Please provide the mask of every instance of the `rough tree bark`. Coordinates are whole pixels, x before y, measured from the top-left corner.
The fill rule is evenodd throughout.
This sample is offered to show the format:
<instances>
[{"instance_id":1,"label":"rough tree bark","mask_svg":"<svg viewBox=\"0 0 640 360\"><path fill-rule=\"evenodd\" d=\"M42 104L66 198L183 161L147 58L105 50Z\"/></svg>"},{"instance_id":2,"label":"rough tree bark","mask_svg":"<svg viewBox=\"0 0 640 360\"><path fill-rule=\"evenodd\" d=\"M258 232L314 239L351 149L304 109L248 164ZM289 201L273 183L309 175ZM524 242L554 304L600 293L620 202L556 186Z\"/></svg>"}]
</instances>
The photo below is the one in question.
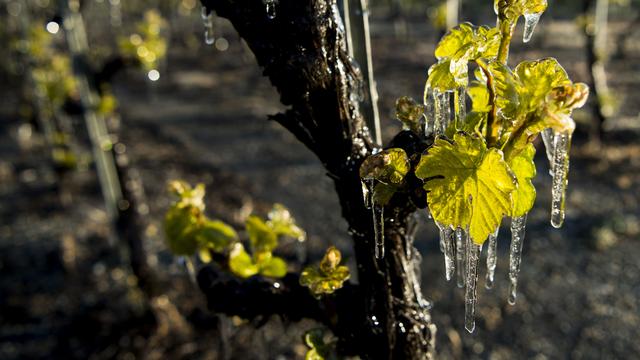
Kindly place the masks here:
<instances>
[{"instance_id":1,"label":"rough tree bark","mask_svg":"<svg viewBox=\"0 0 640 360\"><path fill-rule=\"evenodd\" d=\"M200 270L198 278L201 289L207 296L212 311L252 317L276 314L286 316L290 309L296 308L293 318L307 317L316 319L328 325L340 339L339 350L344 354L358 354L367 359L430 359L434 348L435 328L431 321L428 304L422 296L417 271L421 257L412 245L417 205L423 208L425 196L417 185L417 194L398 194L385 209L385 258L377 260L374 254L374 237L371 211L364 206L358 170L362 161L375 150L359 108L358 97L362 84L362 77L347 51L343 26L335 0L281 0L277 3L277 18L271 19L267 16L264 4L257 0L201 0L204 6L229 20L254 53L265 74L279 91L282 103L291 107L285 113L270 116L290 131L320 159L334 183L344 217L348 223L357 262L358 284L341 289L333 296L317 301L298 285L296 275L289 274L277 289L269 284L267 279L251 279L244 283L226 278L215 266ZM394 146L405 148L410 155L417 155L427 146L408 132L402 132L392 142ZM292 306L269 306L264 304L281 302Z\"/></svg>"}]
</instances>

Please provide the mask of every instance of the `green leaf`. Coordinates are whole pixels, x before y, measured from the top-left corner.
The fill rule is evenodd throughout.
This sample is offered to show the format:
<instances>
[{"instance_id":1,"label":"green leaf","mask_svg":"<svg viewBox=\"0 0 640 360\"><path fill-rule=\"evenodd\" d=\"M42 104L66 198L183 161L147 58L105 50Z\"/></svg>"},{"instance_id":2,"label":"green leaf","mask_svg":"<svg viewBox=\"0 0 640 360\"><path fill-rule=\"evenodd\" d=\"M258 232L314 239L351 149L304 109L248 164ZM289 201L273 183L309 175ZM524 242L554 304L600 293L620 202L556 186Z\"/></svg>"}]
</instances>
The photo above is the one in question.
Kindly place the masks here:
<instances>
[{"instance_id":1,"label":"green leaf","mask_svg":"<svg viewBox=\"0 0 640 360\"><path fill-rule=\"evenodd\" d=\"M390 185L400 185L403 181L410 168L410 162L405 150L398 148L390 148L382 151L365 159L360 168L360 177L364 180L375 180Z\"/></svg>"},{"instance_id":2,"label":"green leaf","mask_svg":"<svg viewBox=\"0 0 640 360\"><path fill-rule=\"evenodd\" d=\"M204 201L205 189L204 184L198 184L193 188L187 183L178 179L173 181L169 182L169 190L175 195L179 197L179 201L175 205L179 207L184 207L191 206L196 208L202 212L205 208Z\"/></svg>"},{"instance_id":3,"label":"green leaf","mask_svg":"<svg viewBox=\"0 0 640 360\"><path fill-rule=\"evenodd\" d=\"M395 186L387 185L383 183L377 183L374 188L373 193L373 197L374 203L378 206L383 206L387 205L390 200L396 192L397 188Z\"/></svg>"},{"instance_id":4,"label":"green leaf","mask_svg":"<svg viewBox=\"0 0 640 360\"><path fill-rule=\"evenodd\" d=\"M500 41L500 33L498 28L490 28L486 26L477 27L469 23L463 23L452 29L444 36L438 44L435 50L435 55L438 60L447 58L453 60L454 62L462 60L466 62L481 58L492 58L496 56L498 52Z\"/></svg>"},{"instance_id":5,"label":"green leaf","mask_svg":"<svg viewBox=\"0 0 640 360\"><path fill-rule=\"evenodd\" d=\"M413 99L407 96L402 97L397 99L396 104L396 117L409 129L417 134L421 134L424 123L424 105L419 104Z\"/></svg>"},{"instance_id":6,"label":"green leaf","mask_svg":"<svg viewBox=\"0 0 640 360\"><path fill-rule=\"evenodd\" d=\"M270 226L277 236L287 236L303 242L306 238L306 233L297 225L295 220L291 215L290 211L282 204L274 204L273 209L269 212L268 217L267 225Z\"/></svg>"},{"instance_id":7,"label":"green leaf","mask_svg":"<svg viewBox=\"0 0 640 360\"><path fill-rule=\"evenodd\" d=\"M476 244L482 244L501 222L503 216L511 213L511 193L515 188L514 180L500 150L494 148L488 149L482 139L462 133L456 133L453 144L443 139L437 139L426 155L423 155L416 170L416 176L424 180L430 210L434 220L440 223L469 230L470 236Z\"/></svg>"},{"instance_id":8,"label":"green leaf","mask_svg":"<svg viewBox=\"0 0 640 360\"><path fill-rule=\"evenodd\" d=\"M520 94L522 90L522 86L514 74L509 67L496 61L486 61L481 59L476 61L488 79L487 84L494 96L493 102L497 108L496 112L500 117L513 120L521 115L520 108Z\"/></svg>"},{"instance_id":9,"label":"green leaf","mask_svg":"<svg viewBox=\"0 0 640 360\"><path fill-rule=\"evenodd\" d=\"M341 288L345 281L349 280L350 274L348 267L339 265L341 258L341 254L339 250L332 246L326 250L326 253L318 266L309 266L302 271L300 279L300 284L309 288L314 295L319 297L324 294L330 294Z\"/></svg>"},{"instance_id":10,"label":"green leaf","mask_svg":"<svg viewBox=\"0 0 640 360\"><path fill-rule=\"evenodd\" d=\"M247 278L258 274L260 270L258 265L254 263L253 259L251 257L245 250L241 243L235 243L229 255L229 267L232 273L242 278Z\"/></svg>"},{"instance_id":11,"label":"green leaf","mask_svg":"<svg viewBox=\"0 0 640 360\"><path fill-rule=\"evenodd\" d=\"M260 268L260 274L264 276L275 278L280 278L285 276L287 272L287 264L281 257L271 256L257 264Z\"/></svg>"},{"instance_id":12,"label":"green leaf","mask_svg":"<svg viewBox=\"0 0 640 360\"><path fill-rule=\"evenodd\" d=\"M563 67L553 58L546 58L534 61L525 61L520 63L515 69L515 73L522 85L520 89L520 96L526 112L534 111L539 108L546 98L549 93L555 88L561 86L571 85L572 83Z\"/></svg>"},{"instance_id":13,"label":"green leaf","mask_svg":"<svg viewBox=\"0 0 640 360\"><path fill-rule=\"evenodd\" d=\"M277 236L273 229L259 217L251 214L246 221L245 225L249 238L251 246L253 252L271 251L276 248L278 243Z\"/></svg>"},{"instance_id":14,"label":"green leaf","mask_svg":"<svg viewBox=\"0 0 640 360\"><path fill-rule=\"evenodd\" d=\"M305 356L305 360L329 360L336 359L335 352L335 341L325 341L325 330L322 328L317 328L307 331L304 335L304 342L309 349Z\"/></svg>"},{"instance_id":15,"label":"green leaf","mask_svg":"<svg viewBox=\"0 0 640 360\"><path fill-rule=\"evenodd\" d=\"M206 248L214 251L220 253L224 252L228 248L230 244L238 240L238 236L235 230L230 226L219 220L207 220L200 226L195 235L200 247Z\"/></svg>"},{"instance_id":16,"label":"green leaf","mask_svg":"<svg viewBox=\"0 0 640 360\"><path fill-rule=\"evenodd\" d=\"M199 211L191 207L180 207L177 205L172 205L165 215L164 228L167 244L170 251L174 254L187 256L191 255L196 251L198 244L194 233L197 229L199 218Z\"/></svg>"},{"instance_id":17,"label":"green leaf","mask_svg":"<svg viewBox=\"0 0 640 360\"><path fill-rule=\"evenodd\" d=\"M491 111L491 100L489 91L485 83L478 81L472 81L467 89L467 93L471 99L472 103L471 111L476 112L487 112Z\"/></svg>"},{"instance_id":18,"label":"green leaf","mask_svg":"<svg viewBox=\"0 0 640 360\"><path fill-rule=\"evenodd\" d=\"M540 14L544 12L548 5L546 0L494 0L494 8L495 12L499 17L499 19L504 20L514 21L524 14Z\"/></svg>"},{"instance_id":19,"label":"green leaf","mask_svg":"<svg viewBox=\"0 0 640 360\"><path fill-rule=\"evenodd\" d=\"M536 197L536 191L534 186L531 181L536 175L536 169L534 161L534 157L536 152L535 147L530 143L523 151L513 158L508 160L508 165L516 177L518 185L517 189L511 194L511 217L520 217L526 215L534 205Z\"/></svg>"},{"instance_id":20,"label":"green leaf","mask_svg":"<svg viewBox=\"0 0 640 360\"><path fill-rule=\"evenodd\" d=\"M485 26L477 27L467 23L463 23L449 31L441 40L435 50L435 56L440 61L429 68L429 74L426 87L440 92L451 91L468 85L468 62L481 58L491 59L496 57L499 49L501 35L498 28L490 28Z\"/></svg>"},{"instance_id":21,"label":"green leaf","mask_svg":"<svg viewBox=\"0 0 640 360\"><path fill-rule=\"evenodd\" d=\"M428 71L428 77L426 85L426 88L444 92L455 89L466 84L465 79L456 78L450 71L450 65L451 61L447 59L437 63L431 66Z\"/></svg>"}]
</instances>

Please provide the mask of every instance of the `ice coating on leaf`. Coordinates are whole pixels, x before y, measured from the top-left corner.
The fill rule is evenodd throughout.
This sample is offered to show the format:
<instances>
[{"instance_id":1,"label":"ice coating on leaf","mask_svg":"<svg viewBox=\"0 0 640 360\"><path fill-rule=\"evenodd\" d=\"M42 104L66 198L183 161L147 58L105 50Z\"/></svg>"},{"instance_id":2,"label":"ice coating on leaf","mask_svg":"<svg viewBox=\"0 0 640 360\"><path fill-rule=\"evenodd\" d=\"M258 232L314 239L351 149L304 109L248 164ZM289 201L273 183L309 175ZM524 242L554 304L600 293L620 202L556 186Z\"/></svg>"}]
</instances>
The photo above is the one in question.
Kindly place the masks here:
<instances>
[{"instance_id":1,"label":"ice coating on leaf","mask_svg":"<svg viewBox=\"0 0 640 360\"><path fill-rule=\"evenodd\" d=\"M554 161L555 141L555 137L553 129L549 128L544 130L540 133L545 147L546 153L549 163L549 173L553 178L553 165Z\"/></svg>"},{"instance_id":2,"label":"ice coating on leaf","mask_svg":"<svg viewBox=\"0 0 640 360\"><path fill-rule=\"evenodd\" d=\"M518 276L520 270L522 251L526 228L526 215L521 217L512 218L511 225L511 234L512 236L510 248L509 273L510 286L509 287L509 296L508 300L509 304L514 305L516 301Z\"/></svg>"},{"instance_id":3,"label":"ice coating on leaf","mask_svg":"<svg viewBox=\"0 0 640 360\"><path fill-rule=\"evenodd\" d=\"M473 61L479 58L494 58L497 54L500 42L500 31L496 28L491 28L484 26L477 27L467 23L463 23L449 31L439 42L435 51L435 56L440 61L429 68L429 75L427 80L426 89L436 89L441 92L450 91L454 91L460 86L465 87L468 83L468 62Z\"/></svg>"},{"instance_id":4,"label":"ice coating on leaf","mask_svg":"<svg viewBox=\"0 0 640 360\"><path fill-rule=\"evenodd\" d=\"M424 125L424 121L425 105L420 105L413 99L406 96L396 99L396 118L404 124L404 128L414 131L416 134L420 134Z\"/></svg>"},{"instance_id":5,"label":"ice coating on leaf","mask_svg":"<svg viewBox=\"0 0 640 360\"><path fill-rule=\"evenodd\" d=\"M469 333L473 333L475 326L475 308L477 301L477 288L478 268L482 247L482 245L476 244L469 241L468 244L469 247L468 252L465 295L465 328Z\"/></svg>"},{"instance_id":6,"label":"ice coating on leaf","mask_svg":"<svg viewBox=\"0 0 640 360\"><path fill-rule=\"evenodd\" d=\"M468 254L469 238L467 232L460 228L455 229L456 251L456 263L457 285L461 289L465 284L465 266Z\"/></svg>"},{"instance_id":7,"label":"ice coating on leaf","mask_svg":"<svg viewBox=\"0 0 640 360\"><path fill-rule=\"evenodd\" d=\"M518 217L528 213L535 203L536 195L536 191L531 180L536 177L536 169L534 159L536 150L533 144L528 144L524 150L507 161L510 168L516 177L518 186L511 195L512 204L511 217Z\"/></svg>"},{"instance_id":8,"label":"ice coating on leaf","mask_svg":"<svg viewBox=\"0 0 640 360\"><path fill-rule=\"evenodd\" d=\"M208 45L212 45L215 41L214 37L213 28L213 12L208 10L204 5L201 10L201 18L202 18L205 31L204 36L205 34L205 43Z\"/></svg>"},{"instance_id":9,"label":"ice coating on leaf","mask_svg":"<svg viewBox=\"0 0 640 360\"><path fill-rule=\"evenodd\" d=\"M445 277L447 281L450 281L452 277L455 270L455 256L454 241L453 230L448 226L436 222L440 232L440 241L442 245L445 259Z\"/></svg>"},{"instance_id":10,"label":"ice coating on leaf","mask_svg":"<svg viewBox=\"0 0 640 360\"><path fill-rule=\"evenodd\" d=\"M553 167L552 190L551 225L556 228L560 228L564 222L565 214L565 207L566 189L568 181L569 161L569 154L571 142L571 135L567 133L557 133L554 138L555 147Z\"/></svg>"},{"instance_id":11,"label":"ice coating on leaf","mask_svg":"<svg viewBox=\"0 0 640 360\"><path fill-rule=\"evenodd\" d=\"M497 264L497 241L499 230L499 228L496 228L495 232L489 236L488 243L487 257L486 260L487 269L485 285L486 289L490 289L493 287L495 276L495 271Z\"/></svg>"},{"instance_id":12,"label":"ice coating on leaf","mask_svg":"<svg viewBox=\"0 0 640 360\"><path fill-rule=\"evenodd\" d=\"M451 120L451 113L450 98L451 92L447 91L446 92L442 92L434 90L433 94L434 98L434 113L435 117L434 124L434 135L436 136L444 134L446 129L449 125Z\"/></svg>"},{"instance_id":13,"label":"ice coating on leaf","mask_svg":"<svg viewBox=\"0 0 640 360\"><path fill-rule=\"evenodd\" d=\"M376 180L385 184L392 185L398 185L402 183L406 174L410 169L410 161L405 151L400 148L390 148L379 152L366 158L360 167L359 171L361 180ZM370 186L369 191L374 191Z\"/></svg>"},{"instance_id":14,"label":"ice coating on leaf","mask_svg":"<svg viewBox=\"0 0 640 360\"><path fill-rule=\"evenodd\" d=\"M523 35L523 42L525 43L529 42L533 34L542 14L541 12L539 13L524 13L525 23Z\"/></svg>"},{"instance_id":15,"label":"ice coating on leaf","mask_svg":"<svg viewBox=\"0 0 640 360\"><path fill-rule=\"evenodd\" d=\"M460 132L455 134L453 143L443 139L436 139L435 143L420 160L415 173L418 178L425 180L425 188L431 213L435 220L445 225L467 229L474 242L483 243L499 224L504 215L510 214L511 206L511 192L516 189L515 180L504 159L501 151L494 148L488 149L482 139Z\"/></svg>"},{"instance_id":16,"label":"ice coating on leaf","mask_svg":"<svg viewBox=\"0 0 640 360\"><path fill-rule=\"evenodd\" d=\"M374 226L375 242L375 258L379 259L383 258L385 254L384 243L384 207L376 205L378 204L373 203L371 208L372 212L372 218Z\"/></svg>"}]
</instances>

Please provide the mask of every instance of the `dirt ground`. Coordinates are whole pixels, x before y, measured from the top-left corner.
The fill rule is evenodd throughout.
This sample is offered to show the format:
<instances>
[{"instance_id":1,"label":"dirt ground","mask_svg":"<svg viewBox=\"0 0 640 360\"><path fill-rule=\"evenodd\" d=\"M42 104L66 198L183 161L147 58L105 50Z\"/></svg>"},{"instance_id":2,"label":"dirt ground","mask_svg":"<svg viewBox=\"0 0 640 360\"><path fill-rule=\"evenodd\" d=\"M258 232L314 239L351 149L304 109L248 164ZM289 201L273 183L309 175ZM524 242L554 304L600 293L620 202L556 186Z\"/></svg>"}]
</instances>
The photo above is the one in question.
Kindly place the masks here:
<instances>
[{"instance_id":1,"label":"dirt ground","mask_svg":"<svg viewBox=\"0 0 640 360\"><path fill-rule=\"evenodd\" d=\"M310 237L301 252L308 260L318 259L328 244L336 244L349 259L352 248L331 182L315 157L277 124L266 117L283 109L275 92L230 27L223 23L220 28L231 45L226 52L176 39L170 48L169 58L157 85L146 82L142 74L133 70L120 75L113 84L123 121L122 135L134 167L140 172L150 209L147 247L166 294L153 302L155 321L112 239L94 172L90 170L74 172L60 182L34 139L21 143L25 131L17 114L17 92L0 85L0 337L0 359L65 358L299 359L305 356L300 334L316 325L310 321L289 324L277 318L256 325L208 313L198 290L190 281L184 267L165 250L160 223L170 200L165 185L170 178L206 183L208 214L239 226L241 217L252 211L263 214L275 201L287 205ZM640 86L640 50L635 43L624 44L624 57L612 59L607 67L611 86L621 96L621 112L610 121L600 150L586 139L591 118L588 107L575 115L581 127L572 149L566 224L559 231L549 225L550 185L547 162L541 149L538 155L537 202L529 217L516 306L507 305L508 228L503 225L499 239L499 260L494 290L480 289L476 333L465 333L463 291L444 280L443 258L438 249L435 226L423 216L417 245L423 255L422 274L424 295L433 302L433 317L438 329L437 350L441 358L516 359L575 358L579 359L632 358L640 352L640 207L640 132L636 86ZM373 29L374 66L379 89L384 139L389 140L400 126L392 117L394 99L405 94L420 98L428 65L432 63L435 36L418 20L411 21L408 34L394 35L392 23L374 18ZM567 21L542 23L531 44L525 47L517 41L511 60L556 56L575 81L587 81L583 39L573 23Z\"/></svg>"}]
</instances>

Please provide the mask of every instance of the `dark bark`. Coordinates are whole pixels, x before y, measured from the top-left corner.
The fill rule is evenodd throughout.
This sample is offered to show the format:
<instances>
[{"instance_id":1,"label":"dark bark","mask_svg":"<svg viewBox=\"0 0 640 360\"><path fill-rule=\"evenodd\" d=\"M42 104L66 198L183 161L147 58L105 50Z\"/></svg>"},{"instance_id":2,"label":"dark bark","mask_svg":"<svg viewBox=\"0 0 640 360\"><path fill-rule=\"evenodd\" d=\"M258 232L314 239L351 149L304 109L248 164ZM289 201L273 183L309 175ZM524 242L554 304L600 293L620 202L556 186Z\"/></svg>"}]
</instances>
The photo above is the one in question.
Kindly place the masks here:
<instances>
[{"instance_id":1,"label":"dark bark","mask_svg":"<svg viewBox=\"0 0 640 360\"><path fill-rule=\"evenodd\" d=\"M334 181L344 217L352 234L357 265L359 285L350 297L351 317L337 311L331 329L342 329L338 335L349 348L363 357L371 359L422 359L430 357L434 345L435 327L431 322L429 311L420 291L419 279L414 268L419 262L419 255L412 245L415 206L409 194L398 194L385 209L386 256L378 261L374 255L374 237L371 211L364 207L358 170L362 161L371 154L374 147L369 132L359 111L358 94L362 86L362 79L353 62L347 55L344 32L335 0L280 0L277 6L277 17L269 20L262 2L246 0L201 0L205 6L230 21L255 54L259 64L281 95L281 103L291 106L288 112L271 117L289 130L318 156ZM212 298L220 295L203 286L213 311L221 311ZM219 292L231 295L236 293L223 287ZM260 292L253 294L256 303L261 303ZM416 148L413 143L406 148ZM236 288L242 284L231 284Z\"/></svg>"}]
</instances>

